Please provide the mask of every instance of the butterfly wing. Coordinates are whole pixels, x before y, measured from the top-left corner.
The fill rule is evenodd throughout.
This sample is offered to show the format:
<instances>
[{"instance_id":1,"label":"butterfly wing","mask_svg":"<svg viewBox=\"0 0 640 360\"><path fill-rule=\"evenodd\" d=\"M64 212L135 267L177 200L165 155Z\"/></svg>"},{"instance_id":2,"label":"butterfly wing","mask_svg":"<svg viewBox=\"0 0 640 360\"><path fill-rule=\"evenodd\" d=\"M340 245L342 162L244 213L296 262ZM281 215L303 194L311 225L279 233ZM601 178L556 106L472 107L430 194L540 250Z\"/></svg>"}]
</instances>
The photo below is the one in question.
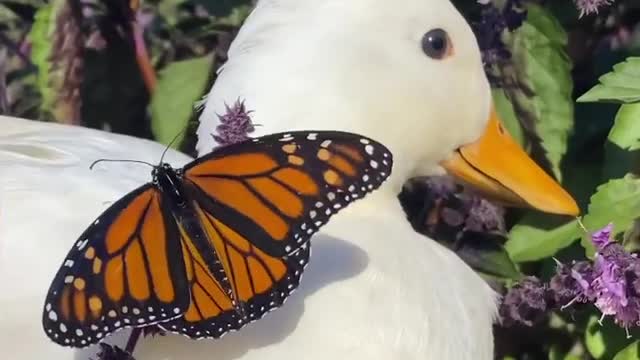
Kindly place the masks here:
<instances>
[{"instance_id":1,"label":"butterfly wing","mask_svg":"<svg viewBox=\"0 0 640 360\"><path fill-rule=\"evenodd\" d=\"M328 131L301 131L268 135L224 147L185 166L184 173L186 182L193 184L211 204L211 212L223 223L266 253L273 256L284 256L292 252L307 241L331 216L350 203L379 187L390 174L392 167L392 155L385 146L371 139L351 133Z\"/></svg>"},{"instance_id":2,"label":"butterfly wing","mask_svg":"<svg viewBox=\"0 0 640 360\"><path fill-rule=\"evenodd\" d=\"M164 206L161 194L154 186L148 184L130 193L112 205L82 234L69 253L54 279L46 298L43 325L46 333L53 341L64 346L83 347L96 343L109 334L121 328L143 326L169 320L182 314L189 306L189 298L179 230L169 210Z\"/></svg>"},{"instance_id":3,"label":"butterfly wing","mask_svg":"<svg viewBox=\"0 0 640 360\"><path fill-rule=\"evenodd\" d=\"M165 330L185 335L191 338L218 338L230 331L239 329L248 323L259 319L267 312L280 306L289 294L297 288L304 268L308 262L310 245L304 244L292 254L281 258L268 255L255 246L238 232L224 224L209 211L207 205L195 200L194 207L205 232L224 268L229 282L233 289L234 296L240 303L238 307L233 307L231 299L225 292L223 287L207 268L191 239L183 233L182 242L184 261L186 265L191 297L189 307L183 317L159 324Z\"/></svg>"}]
</instances>

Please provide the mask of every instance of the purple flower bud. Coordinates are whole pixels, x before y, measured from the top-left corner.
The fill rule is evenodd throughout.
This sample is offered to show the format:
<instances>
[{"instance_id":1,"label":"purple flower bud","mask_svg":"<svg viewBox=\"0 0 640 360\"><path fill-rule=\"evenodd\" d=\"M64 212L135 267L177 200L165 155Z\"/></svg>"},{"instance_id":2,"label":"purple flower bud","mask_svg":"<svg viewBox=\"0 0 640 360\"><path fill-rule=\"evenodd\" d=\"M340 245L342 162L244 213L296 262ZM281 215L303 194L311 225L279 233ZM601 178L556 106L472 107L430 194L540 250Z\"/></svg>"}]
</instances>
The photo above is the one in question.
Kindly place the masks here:
<instances>
[{"instance_id":1,"label":"purple flower bud","mask_svg":"<svg viewBox=\"0 0 640 360\"><path fill-rule=\"evenodd\" d=\"M512 326L518 324L532 326L543 318L547 310L548 305L546 300L548 296L548 288L538 279L534 277L526 277L521 281L510 289L504 297L499 310L501 321L504 326Z\"/></svg>"},{"instance_id":2,"label":"purple flower bud","mask_svg":"<svg viewBox=\"0 0 640 360\"><path fill-rule=\"evenodd\" d=\"M253 124L249 115L252 111L247 111L244 102L239 100L231 107L225 104L226 112L224 115L218 115L221 124L216 127L217 134L212 134L215 141L221 146L229 145L249 139L249 133L255 131L255 127Z\"/></svg>"},{"instance_id":3,"label":"purple flower bud","mask_svg":"<svg viewBox=\"0 0 640 360\"><path fill-rule=\"evenodd\" d=\"M592 284L596 294L595 306L602 312L603 317L609 315L614 317L615 322L626 329L636 325L640 320L640 298L635 286L640 275L640 261L637 257L626 252L620 244L611 242L600 249L595 258L594 267L597 277Z\"/></svg>"},{"instance_id":4,"label":"purple flower bud","mask_svg":"<svg viewBox=\"0 0 640 360\"><path fill-rule=\"evenodd\" d=\"M613 224L609 223L608 225L601 229L595 232L591 235L591 239L597 250L599 250L603 248L610 243L611 235L613 228Z\"/></svg>"},{"instance_id":5,"label":"purple flower bud","mask_svg":"<svg viewBox=\"0 0 640 360\"><path fill-rule=\"evenodd\" d=\"M469 230L478 232L493 231L505 232L504 215L504 209L480 197L472 197L470 204L469 213L465 223L465 230Z\"/></svg>"},{"instance_id":6,"label":"purple flower bud","mask_svg":"<svg viewBox=\"0 0 640 360\"><path fill-rule=\"evenodd\" d=\"M429 189L429 192L435 195L439 198L445 198L455 193L456 189L456 183L451 177L447 176L432 176L427 179L426 183Z\"/></svg>"},{"instance_id":7,"label":"purple flower bud","mask_svg":"<svg viewBox=\"0 0 640 360\"><path fill-rule=\"evenodd\" d=\"M550 279L549 287L552 292L555 303L563 308L571 305L577 302L584 302L594 298L594 293L591 288L590 284L593 279L593 270L591 264L585 261L575 263L571 266L558 262L557 273Z\"/></svg>"},{"instance_id":8,"label":"purple flower bud","mask_svg":"<svg viewBox=\"0 0 640 360\"><path fill-rule=\"evenodd\" d=\"M447 207L443 207L441 211L441 218L447 225L455 227L462 225L466 221L462 213L454 209Z\"/></svg>"}]
</instances>

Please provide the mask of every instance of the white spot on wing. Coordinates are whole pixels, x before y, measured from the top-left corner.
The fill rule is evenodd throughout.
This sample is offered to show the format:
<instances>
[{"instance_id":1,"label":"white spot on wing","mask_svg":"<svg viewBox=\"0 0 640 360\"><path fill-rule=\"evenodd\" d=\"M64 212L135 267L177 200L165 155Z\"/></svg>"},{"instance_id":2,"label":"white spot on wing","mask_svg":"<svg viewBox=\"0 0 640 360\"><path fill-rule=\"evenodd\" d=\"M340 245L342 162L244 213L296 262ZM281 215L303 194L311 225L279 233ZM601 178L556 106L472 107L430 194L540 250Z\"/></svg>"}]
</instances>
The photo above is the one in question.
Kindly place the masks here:
<instances>
[{"instance_id":1,"label":"white spot on wing","mask_svg":"<svg viewBox=\"0 0 640 360\"><path fill-rule=\"evenodd\" d=\"M365 152L369 155L373 155L374 151L374 147L372 145L368 144L365 147Z\"/></svg>"}]
</instances>

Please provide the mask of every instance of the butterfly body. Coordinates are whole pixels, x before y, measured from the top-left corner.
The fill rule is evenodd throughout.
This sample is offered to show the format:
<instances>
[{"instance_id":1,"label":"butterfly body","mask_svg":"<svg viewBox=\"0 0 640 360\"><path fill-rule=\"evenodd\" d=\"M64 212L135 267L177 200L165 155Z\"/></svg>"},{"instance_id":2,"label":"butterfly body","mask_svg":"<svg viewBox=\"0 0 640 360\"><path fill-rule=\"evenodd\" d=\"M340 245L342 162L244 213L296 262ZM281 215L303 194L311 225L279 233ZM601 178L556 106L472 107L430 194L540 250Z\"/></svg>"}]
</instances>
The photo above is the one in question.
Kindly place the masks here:
<instances>
[{"instance_id":1,"label":"butterfly body","mask_svg":"<svg viewBox=\"0 0 640 360\"><path fill-rule=\"evenodd\" d=\"M378 187L391 173L392 157L384 146L364 137L349 133L320 131L273 134L220 148L178 170L163 162L152 170L152 181L129 193L109 207L78 239L55 276L46 298L43 319L44 330L52 340L64 346L83 347L93 344L121 328L157 325L168 331L194 338L217 338L230 331L237 330L283 304L298 285L310 253L309 239L334 213Z\"/></svg>"}]
</instances>

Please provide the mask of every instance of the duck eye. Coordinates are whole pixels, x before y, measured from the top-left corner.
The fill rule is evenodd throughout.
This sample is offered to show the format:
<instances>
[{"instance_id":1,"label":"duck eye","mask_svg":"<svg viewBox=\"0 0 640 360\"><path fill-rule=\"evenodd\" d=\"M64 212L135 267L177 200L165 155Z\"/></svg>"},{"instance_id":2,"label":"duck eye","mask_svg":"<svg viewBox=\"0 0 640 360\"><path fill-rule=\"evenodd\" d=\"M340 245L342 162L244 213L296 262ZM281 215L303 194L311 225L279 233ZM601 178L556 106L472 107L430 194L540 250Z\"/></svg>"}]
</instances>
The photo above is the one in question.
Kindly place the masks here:
<instances>
[{"instance_id":1,"label":"duck eye","mask_svg":"<svg viewBox=\"0 0 640 360\"><path fill-rule=\"evenodd\" d=\"M422 49L425 54L430 57L434 59L439 60L444 58L450 54L450 49L451 47L450 40L447 33L442 29L438 28L429 31L425 33L422 39Z\"/></svg>"}]
</instances>

